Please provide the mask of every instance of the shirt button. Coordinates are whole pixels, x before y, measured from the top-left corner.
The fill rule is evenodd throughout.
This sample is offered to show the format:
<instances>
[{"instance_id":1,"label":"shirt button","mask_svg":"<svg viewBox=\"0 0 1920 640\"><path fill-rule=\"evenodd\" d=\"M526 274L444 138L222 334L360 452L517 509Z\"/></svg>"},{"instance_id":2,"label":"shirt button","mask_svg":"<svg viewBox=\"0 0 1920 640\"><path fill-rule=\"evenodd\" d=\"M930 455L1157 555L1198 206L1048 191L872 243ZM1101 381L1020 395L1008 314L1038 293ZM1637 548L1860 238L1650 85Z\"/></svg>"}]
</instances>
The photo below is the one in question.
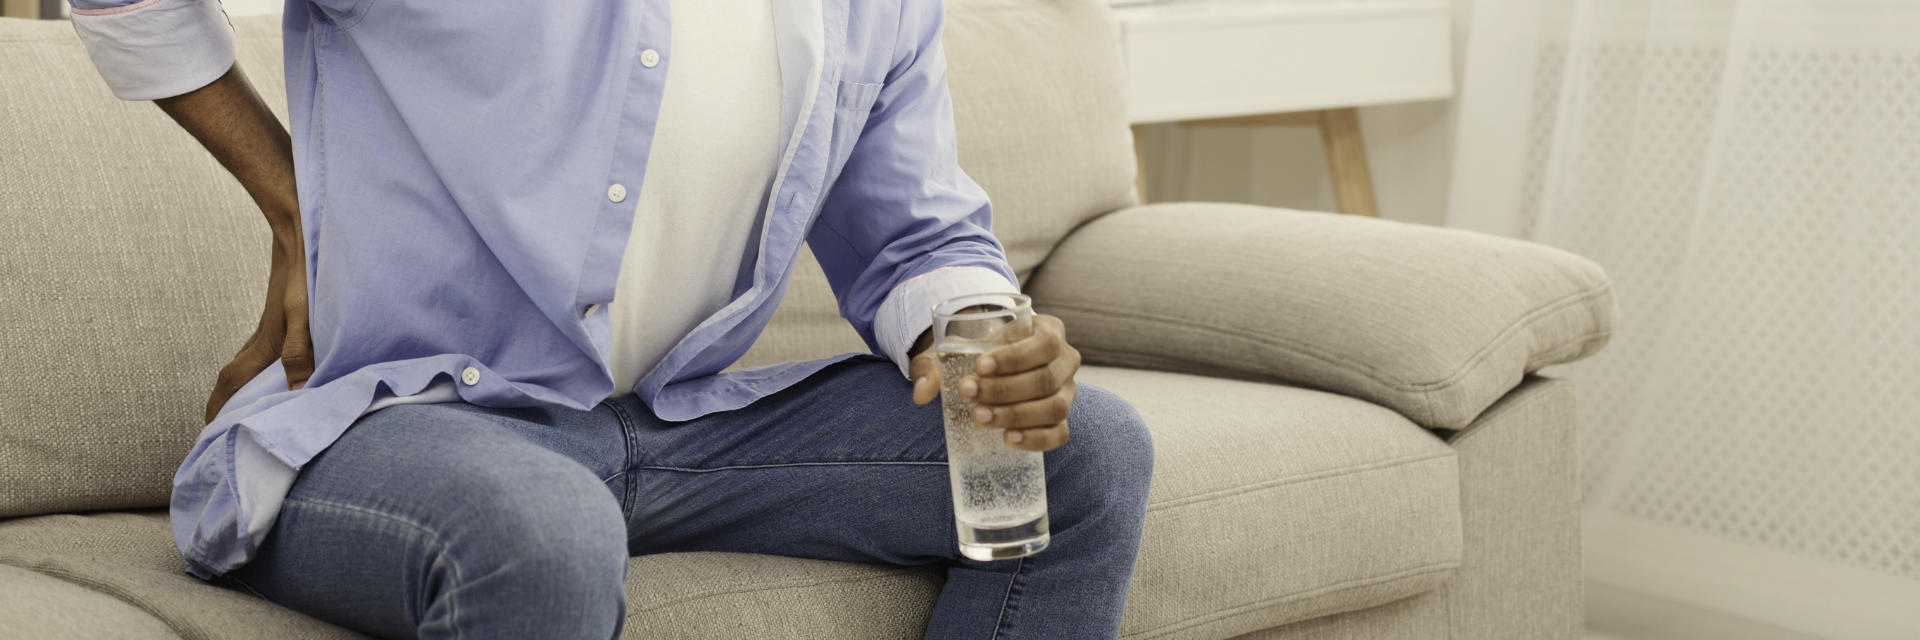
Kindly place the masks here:
<instances>
[{"instance_id":1,"label":"shirt button","mask_svg":"<svg viewBox=\"0 0 1920 640\"><path fill-rule=\"evenodd\" d=\"M586 309L582 317L589 317L591 316L600 309L601 305L597 304L590 304Z\"/></svg>"},{"instance_id":2,"label":"shirt button","mask_svg":"<svg viewBox=\"0 0 1920 640\"><path fill-rule=\"evenodd\" d=\"M658 51L654 49L647 49L641 52L640 60L642 65L647 68L653 68L657 66L660 61L660 55Z\"/></svg>"},{"instance_id":3,"label":"shirt button","mask_svg":"<svg viewBox=\"0 0 1920 640\"><path fill-rule=\"evenodd\" d=\"M627 195L627 189L621 184L615 183L608 188L607 192L607 196L610 201L616 203L623 202Z\"/></svg>"},{"instance_id":4,"label":"shirt button","mask_svg":"<svg viewBox=\"0 0 1920 640\"><path fill-rule=\"evenodd\" d=\"M466 367L461 374L461 379L463 383L469 386L477 385L480 379L480 373L478 369L474 367Z\"/></svg>"}]
</instances>

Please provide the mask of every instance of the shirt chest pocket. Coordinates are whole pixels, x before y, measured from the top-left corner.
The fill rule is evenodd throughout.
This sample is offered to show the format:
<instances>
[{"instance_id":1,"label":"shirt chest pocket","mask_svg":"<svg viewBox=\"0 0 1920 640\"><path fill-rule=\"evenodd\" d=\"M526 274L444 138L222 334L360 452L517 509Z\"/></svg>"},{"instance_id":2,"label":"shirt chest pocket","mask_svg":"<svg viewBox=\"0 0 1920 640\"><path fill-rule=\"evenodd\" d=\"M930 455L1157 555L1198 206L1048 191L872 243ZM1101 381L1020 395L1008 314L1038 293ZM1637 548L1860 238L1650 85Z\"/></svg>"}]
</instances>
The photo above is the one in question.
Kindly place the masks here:
<instances>
[{"instance_id":1,"label":"shirt chest pocket","mask_svg":"<svg viewBox=\"0 0 1920 640\"><path fill-rule=\"evenodd\" d=\"M838 87L831 136L829 140L827 184L831 184L844 168L860 138L882 87L882 83L868 83L840 81Z\"/></svg>"}]
</instances>

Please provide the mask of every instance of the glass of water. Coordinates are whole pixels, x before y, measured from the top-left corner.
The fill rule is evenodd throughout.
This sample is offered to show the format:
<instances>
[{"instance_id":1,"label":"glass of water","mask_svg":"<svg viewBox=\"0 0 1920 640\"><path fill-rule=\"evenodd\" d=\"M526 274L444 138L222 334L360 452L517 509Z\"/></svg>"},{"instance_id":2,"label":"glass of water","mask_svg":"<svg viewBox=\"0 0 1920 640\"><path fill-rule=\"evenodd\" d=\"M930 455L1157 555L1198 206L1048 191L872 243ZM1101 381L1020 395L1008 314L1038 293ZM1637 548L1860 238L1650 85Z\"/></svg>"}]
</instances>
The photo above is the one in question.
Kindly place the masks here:
<instances>
[{"instance_id":1,"label":"glass of water","mask_svg":"<svg viewBox=\"0 0 1920 640\"><path fill-rule=\"evenodd\" d=\"M1013 448L1004 441L1004 429L982 427L971 419L976 404L959 394L960 381L974 373L976 357L1029 336L1033 333L1030 299L1018 294L983 294L952 298L935 305L932 332L942 382L941 397L944 415L951 488L960 550L963 556L984 562L1029 556L1047 547L1049 536L1043 453Z\"/></svg>"}]
</instances>

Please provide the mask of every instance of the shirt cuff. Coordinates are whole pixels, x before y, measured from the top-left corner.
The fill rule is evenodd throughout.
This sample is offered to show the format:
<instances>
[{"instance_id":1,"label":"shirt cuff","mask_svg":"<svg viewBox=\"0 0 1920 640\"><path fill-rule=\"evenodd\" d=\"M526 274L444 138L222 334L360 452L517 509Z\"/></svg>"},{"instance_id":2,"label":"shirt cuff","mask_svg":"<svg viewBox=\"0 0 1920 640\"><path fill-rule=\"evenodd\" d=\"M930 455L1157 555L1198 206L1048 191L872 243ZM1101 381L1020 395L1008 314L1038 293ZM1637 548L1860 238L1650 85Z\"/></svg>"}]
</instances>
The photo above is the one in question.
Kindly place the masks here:
<instances>
[{"instance_id":1,"label":"shirt cuff","mask_svg":"<svg viewBox=\"0 0 1920 640\"><path fill-rule=\"evenodd\" d=\"M894 361L904 375L909 375L910 351L918 337L932 327L932 312L934 305L949 298L982 293L1019 293L1018 287L998 271L983 267L964 266L940 268L909 279L894 288L882 302L875 319L875 336L883 353Z\"/></svg>"},{"instance_id":2,"label":"shirt cuff","mask_svg":"<svg viewBox=\"0 0 1920 640\"><path fill-rule=\"evenodd\" d=\"M235 42L232 27L218 0L143 0L122 6L93 9L76 6L71 10L73 26L85 45L94 64L114 94L124 100L153 100L181 95L206 86L226 73L235 62Z\"/></svg>"}]
</instances>

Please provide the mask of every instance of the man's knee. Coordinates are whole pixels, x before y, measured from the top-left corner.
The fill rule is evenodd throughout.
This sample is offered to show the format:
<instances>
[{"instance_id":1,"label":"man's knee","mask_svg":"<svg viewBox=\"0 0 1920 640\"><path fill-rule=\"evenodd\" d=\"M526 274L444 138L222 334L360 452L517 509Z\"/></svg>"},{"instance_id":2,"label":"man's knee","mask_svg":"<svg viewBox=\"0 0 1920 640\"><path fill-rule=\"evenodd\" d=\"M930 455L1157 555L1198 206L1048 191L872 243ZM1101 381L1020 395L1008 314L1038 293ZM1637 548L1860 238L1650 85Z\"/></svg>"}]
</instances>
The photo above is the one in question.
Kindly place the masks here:
<instances>
[{"instance_id":1,"label":"man's knee","mask_svg":"<svg viewBox=\"0 0 1920 640\"><path fill-rule=\"evenodd\" d=\"M1131 507L1143 508L1151 480L1154 458L1153 443L1145 422L1132 406L1113 392L1096 386L1081 384L1069 416L1069 444L1060 450L1072 454L1063 462L1071 467L1062 471L1086 480L1098 498Z\"/></svg>"},{"instance_id":2,"label":"man's knee","mask_svg":"<svg viewBox=\"0 0 1920 640\"><path fill-rule=\"evenodd\" d=\"M544 564L547 571L581 574L605 573L609 565L622 574L626 557L625 522L617 499L586 469L563 459L543 465L530 461L506 467L476 471L470 498L451 512L470 521L464 532L487 546L474 551L504 555L513 565Z\"/></svg>"}]
</instances>

